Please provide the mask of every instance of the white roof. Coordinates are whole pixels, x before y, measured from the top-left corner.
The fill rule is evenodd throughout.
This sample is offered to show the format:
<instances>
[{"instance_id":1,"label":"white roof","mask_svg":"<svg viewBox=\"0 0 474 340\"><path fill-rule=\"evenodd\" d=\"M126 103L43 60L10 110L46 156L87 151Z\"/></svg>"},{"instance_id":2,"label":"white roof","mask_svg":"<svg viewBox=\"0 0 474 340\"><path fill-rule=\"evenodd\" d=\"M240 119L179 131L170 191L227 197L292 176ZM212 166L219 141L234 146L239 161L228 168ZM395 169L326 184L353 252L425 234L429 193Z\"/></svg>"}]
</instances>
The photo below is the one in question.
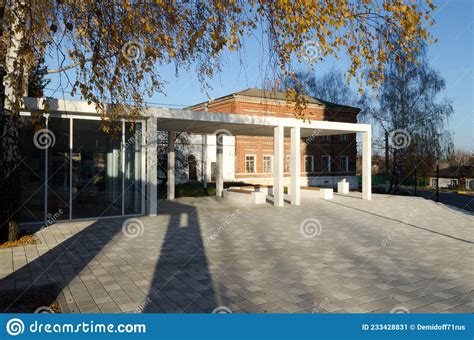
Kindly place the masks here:
<instances>
[{"instance_id":1,"label":"white roof","mask_svg":"<svg viewBox=\"0 0 474 340\"><path fill-rule=\"evenodd\" d=\"M310 121L294 118L283 118L270 115L246 115L215 112L206 112L156 107L149 107L143 111L143 118L156 117L158 121L158 130L184 132L202 134L214 134L217 130L234 135L259 136L273 136L273 130L274 126L295 127L301 127L301 137L308 137L314 135L332 135L371 131L371 124L365 124L314 120ZM95 106L86 102L48 98L49 114L67 117L72 116L76 117L85 116L98 116ZM44 98L26 98L24 111L44 110ZM285 128L285 135L289 136L290 130Z\"/></svg>"}]
</instances>

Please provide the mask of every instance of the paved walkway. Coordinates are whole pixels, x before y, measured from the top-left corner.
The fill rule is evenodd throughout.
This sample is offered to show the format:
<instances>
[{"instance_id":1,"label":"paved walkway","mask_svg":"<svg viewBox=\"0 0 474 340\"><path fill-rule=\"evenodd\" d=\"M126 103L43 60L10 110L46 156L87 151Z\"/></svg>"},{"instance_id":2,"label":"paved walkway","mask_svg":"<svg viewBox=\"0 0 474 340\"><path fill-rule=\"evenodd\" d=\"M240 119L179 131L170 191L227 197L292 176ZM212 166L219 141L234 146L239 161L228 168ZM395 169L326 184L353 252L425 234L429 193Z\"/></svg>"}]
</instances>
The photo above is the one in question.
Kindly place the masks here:
<instances>
[{"instance_id":1,"label":"paved walkway","mask_svg":"<svg viewBox=\"0 0 474 340\"><path fill-rule=\"evenodd\" d=\"M335 195L333 202L304 197L301 206L277 208L269 205L254 207L231 205L215 198L184 199L160 203L161 213L156 217L142 217L125 222L124 218L81 222L59 223L42 230L37 234L42 244L0 250L0 298L9 289L25 289L32 285L54 283L62 290L69 312L209 312L213 311L291 313L343 313L390 312L433 313L444 312L473 313L474 270L473 265L474 220L472 216L421 198L378 195L370 202L356 198Z\"/></svg>"},{"instance_id":2,"label":"paved walkway","mask_svg":"<svg viewBox=\"0 0 474 340\"><path fill-rule=\"evenodd\" d=\"M460 194L452 192L447 192L439 191L439 202L472 212L474 212L474 196L470 195ZM417 196L436 201L436 192L422 189L417 189ZM411 196L415 196L415 190L411 188L404 188Z\"/></svg>"}]
</instances>

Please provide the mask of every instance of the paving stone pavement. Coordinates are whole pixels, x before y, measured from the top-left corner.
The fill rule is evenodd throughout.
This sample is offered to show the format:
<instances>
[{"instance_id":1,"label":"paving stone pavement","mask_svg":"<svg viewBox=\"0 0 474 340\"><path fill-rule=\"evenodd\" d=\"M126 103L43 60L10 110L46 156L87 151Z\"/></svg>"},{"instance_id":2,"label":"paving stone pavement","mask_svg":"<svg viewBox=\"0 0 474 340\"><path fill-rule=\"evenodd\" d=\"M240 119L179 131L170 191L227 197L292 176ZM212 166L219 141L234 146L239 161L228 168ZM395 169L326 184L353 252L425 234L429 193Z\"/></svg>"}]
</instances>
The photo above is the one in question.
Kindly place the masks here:
<instances>
[{"instance_id":1,"label":"paving stone pavement","mask_svg":"<svg viewBox=\"0 0 474 340\"><path fill-rule=\"evenodd\" d=\"M31 286L52 283L62 290L68 311L88 313L143 312L211 312L220 307L225 307L236 313L357 313L408 311L412 313L472 313L474 309L473 216L420 198L374 195L370 202L351 196L336 196L330 201L304 196L301 205L276 208L270 205L252 206L235 205L216 198L185 198L159 204L160 212L157 217L120 218L60 223L45 228L36 233L42 244L0 250L0 295L11 289L25 289Z\"/></svg>"}]
</instances>

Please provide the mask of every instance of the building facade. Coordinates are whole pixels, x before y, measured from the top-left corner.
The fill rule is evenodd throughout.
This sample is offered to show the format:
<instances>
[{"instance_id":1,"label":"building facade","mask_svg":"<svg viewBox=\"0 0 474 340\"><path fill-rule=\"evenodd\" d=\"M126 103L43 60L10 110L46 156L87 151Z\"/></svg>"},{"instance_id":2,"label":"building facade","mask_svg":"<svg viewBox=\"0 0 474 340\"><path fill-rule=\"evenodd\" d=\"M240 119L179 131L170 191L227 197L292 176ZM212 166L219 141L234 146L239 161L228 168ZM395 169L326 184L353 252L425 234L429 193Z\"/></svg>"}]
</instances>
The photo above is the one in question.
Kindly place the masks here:
<instances>
[{"instance_id":1,"label":"building facade","mask_svg":"<svg viewBox=\"0 0 474 340\"><path fill-rule=\"evenodd\" d=\"M85 102L53 99L25 98L25 106L20 112L24 125L20 132L22 160L15 171L19 171L21 179L18 188L21 198L21 206L14 216L21 223L41 223L46 226L58 221L148 214L156 216L158 209L159 135L165 130L167 138L166 164L168 199L174 199L174 186L177 181L175 162L176 150L173 136L182 133L190 134L188 179L215 181L217 194L222 197L224 180L273 184L275 195L274 205L283 206L284 186L291 180L291 204L299 205L300 185L319 185L322 178L327 180L320 185L331 185L343 177L351 181L355 168L355 133L362 134L362 198L371 200L371 125L350 122L356 119L358 109L313 103L308 104L307 112L313 112L312 120L295 119L291 107L285 107L281 98L252 98L248 95L236 94L215 101L215 107L198 104L195 109L182 110L150 107L145 110L139 121L130 122L123 118L120 122L121 129L115 134L105 133L95 106ZM240 109L230 112L221 112L217 104L225 101ZM335 144L323 143L319 137L330 135ZM288 162L291 168L288 176ZM292 155L288 161L290 150Z\"/></svg>"},{"instance_id":2,"label":"building facade","mask_svg":"<svg viewBox=\"0 0 474 340\"><path fill-rule=\"evenodd\" d=\"M357 187L356 168L356 134L346 134L330 136L320 136L316 129L311 136L302 138L300 159L301 167L302 185L319 186L336 186L338 181L344 178L350 183L351 187ZM239 181L256 184L272 184L273 150L273 137L247 136L233 136L225 131L216 131L226 134L223 140L225 161L224 180L229 181ZM227 113L253 116L294 118L294 107L288 104L285 92L261 90L255 88L242 91L188 107L189 110ZM353 123L357 123L357 114L361 111L357 108L330 103L310 97L305 97L307 103L306 109L302 112L304 119ZM215 167L215 156L216 140L215 136L205 136L205 140L195 135L191 140L197 157L202 161L202 176L207 176L207 180L212 181ZM284 146L284 179L286 185L289 181L290 171L290 139L286 136Z\"/></svg>"}]
</instances>

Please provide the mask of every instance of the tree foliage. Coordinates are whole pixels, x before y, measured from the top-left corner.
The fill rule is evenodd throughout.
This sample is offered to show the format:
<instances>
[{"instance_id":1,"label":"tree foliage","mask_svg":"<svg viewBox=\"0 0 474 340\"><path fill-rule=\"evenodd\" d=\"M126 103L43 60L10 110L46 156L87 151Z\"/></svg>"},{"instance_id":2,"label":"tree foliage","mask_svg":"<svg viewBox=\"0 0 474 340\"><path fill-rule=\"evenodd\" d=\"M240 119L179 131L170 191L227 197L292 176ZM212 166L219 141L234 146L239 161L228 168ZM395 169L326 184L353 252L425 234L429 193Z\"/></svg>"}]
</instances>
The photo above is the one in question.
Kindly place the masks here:
<instances>
[{"instance_id":1,"label":"tree foliage","mask_svg":"<svg viewBox=\"0 0 474 340\"><path fill-rule=\"evenodd\" d=\"M400 50L395 52L397 57L392 58L385 71L384 80L377 97L378 106L371 108L369 113L382 130L388 136L390 149L392 153L390 172L393 180L391 184L397 186L404 177L413 176L413 171L416 166L419 175L427 175L432 173L436 161L448 153L452 145L451 136L447 131L447 122L453 111L450 99L441 96L445 87L445 81L439 73L430 67L427 60L425 47L421 46L414 62L405 57L404 52Z\"/></svg>"},{"instance_id":2,"label":"tree foliage","mask_svg":"<svg viewBox=\"0 0 474 340\"><path fill-rule=\"evenodd\" d=\"M34 68L30 71L28 75L27 88L27 96L30 97L39 98L44 96L44 90L51 80L44 77L47 73L47 67L44 63L44 60L40 59L36 64Z\"/></svg>"},{"instance_id":3,"label":"tree foliage","mask_svg":"<svg viewBox=\"0 0 474 340\"><path fill-rule=\"evenodd\" d=\"M408 1L400 0L367 0L271 1L255 0L247 1L227 0L176 2L158 0L154 1L35 0L18 2L19 9L12 5L15 1L7 0L3 23L8 33L3 40L6 49L11 42L10 35L19 30L22 34L19 59L14 67L32 69L38 57L53 53L60 56L59 69L51 72L72 68L76 70L72 93L79 93L86 100L95 104L106 119L125 114L133 117L139 115L145 96L161 90L165 80L161 77L159 65L173 63L177 68L194 66L203 83L219 69L218 56L225 50L233 51L241 48L242 38L262 27L268 39L268 51L277 69L285 75L294 75L291 68L293 58L312 62L345 52L350 58L349 77L355 77L362 86L362 67L368 68L367 84L375 86L383 80L383 71L392 50L397 46L402 48L407 58L413 58L420 41L432 39L425 26L432 23L431 14L435 7L429 0ZM15 18L19 20L19 24L12 28ZM288 95L299 99L295 92ZM107 109L103 103L111 103Z\"/></svg>"}]
</instances>

